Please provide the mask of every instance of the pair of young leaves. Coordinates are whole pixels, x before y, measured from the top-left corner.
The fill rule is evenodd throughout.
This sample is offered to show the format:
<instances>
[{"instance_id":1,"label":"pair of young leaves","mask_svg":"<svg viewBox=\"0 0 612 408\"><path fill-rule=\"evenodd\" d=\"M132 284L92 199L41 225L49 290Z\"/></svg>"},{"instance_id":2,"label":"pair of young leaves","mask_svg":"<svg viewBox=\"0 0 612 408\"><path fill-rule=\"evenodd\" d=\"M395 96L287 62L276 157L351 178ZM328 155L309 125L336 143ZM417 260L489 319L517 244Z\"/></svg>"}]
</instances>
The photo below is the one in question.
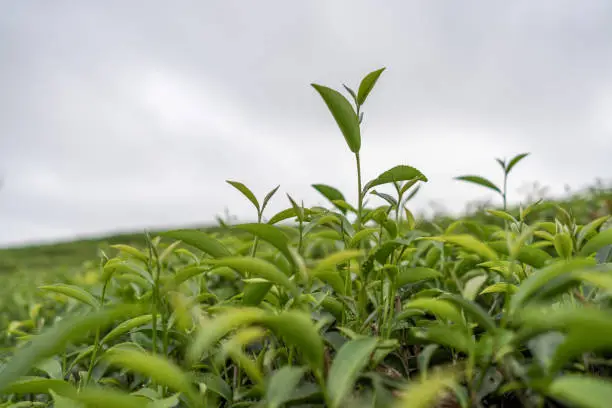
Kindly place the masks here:
<instances>
[{"instance_id":1,"label":"pair of young leaves","mask_svg":"<svg viewBox=\"0 0 612 408\"><path fill-rule=\"evenodd\" d=\"M317 84L311 84L323 99L343 134L349 149L354 153L359 153L361 146L360 124L363 117L359 113L362 106L382 73L386 68L383 67L366 75L361 82L357 94L351 89L345 85L345 88L351 95L357 108L357 113L353 108L347 98L337 91L328 87Z\"/></svg>"}]
</instances>

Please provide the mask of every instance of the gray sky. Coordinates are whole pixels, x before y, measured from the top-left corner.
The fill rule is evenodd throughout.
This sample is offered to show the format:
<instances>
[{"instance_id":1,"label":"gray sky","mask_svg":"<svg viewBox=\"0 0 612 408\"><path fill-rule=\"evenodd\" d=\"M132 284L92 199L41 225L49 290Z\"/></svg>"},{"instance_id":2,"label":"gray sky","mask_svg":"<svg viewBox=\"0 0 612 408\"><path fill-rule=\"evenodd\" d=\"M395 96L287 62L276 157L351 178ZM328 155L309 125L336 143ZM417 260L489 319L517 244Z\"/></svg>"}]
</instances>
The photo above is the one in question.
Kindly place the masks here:
<instances>
[{"instance_id":1,"label":"gray sky","mask_svg":"<svg viewBox=\"0 0 612 408\"><path fill-rule=\"evenodd\" d=\"M208 222L226 209L244 221L254 217L249 203L224 181L228 178L245 182L260 197L277 184L282 185L266 215L289 206L286 192L310 205L325 203L309 184L326 183L339 187L351 201L356 198L354 160L324 103L309 83L314 82L337 88L344 82L356 88L363 75L382 66L388 67L366 103L361 153L365 180L399 163L415 166L430 178L412 204L415 211L429 211L433 200L454 211L463 209L468 201L495 198L485 190L451 180L459 174L478 173L499 181L501 174L494 157L508 157L525 151L533 154L517 167L509 184L512 202L524 198L518 189L537 180L557 195L566 184L578 189L599 177L610 179L612 144L612 11L611 1L384 1L173 1L25 1L3 2L0 17L0 172L5 183L0 191L0 245L151 227Z\"/></svg>"}]
</instances>

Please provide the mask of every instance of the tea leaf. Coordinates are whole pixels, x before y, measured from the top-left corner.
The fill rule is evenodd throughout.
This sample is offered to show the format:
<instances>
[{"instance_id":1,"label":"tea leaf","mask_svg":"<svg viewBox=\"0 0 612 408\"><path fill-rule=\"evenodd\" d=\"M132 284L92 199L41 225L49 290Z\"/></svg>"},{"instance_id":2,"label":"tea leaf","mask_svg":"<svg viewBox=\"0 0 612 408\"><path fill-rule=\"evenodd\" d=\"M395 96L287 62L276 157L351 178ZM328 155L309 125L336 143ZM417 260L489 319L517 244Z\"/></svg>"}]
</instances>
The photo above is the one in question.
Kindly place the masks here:
<instances>
[{"instance_id":1,"label":"tea leaf","mask_svg":"<svg viewBox=\"0 0 612 408\"><path fill-rule=\"evenodd\" d=\"M243 288L243 298L242 298L244 306L257 306L261 303L268 293L272 287L274 283L266 282L250 282Z\"/></svg>"},{"instance_id":2,"label":"tea leaf","mask_svg":"<svg viewBox=\"0 0 612 408\"><path fill-rule=\"evenodd\" d=\"M163 236L181 241L198 249L216 258L219 258L232 255L221 243L204 232L196 230L191 230L183 229L181 230L174 230L161 233L159 234Z\"/></svg>"},{"instance_id":3,"label":"tea leaf","mask_svg":"<svg viewBox=\"0 0 612 408\"><path fill-rule=\"evenodd\" d=\"M595 236L587 241L580 251L580 255L585 256L591 255L599 250L604 247L612 244L612 228L608 228L608 229L601 231Z\"/></svg>"},{"instance_id":4,"label":"tea leaf","mask_svg":"<svg viewBox=\"0 0 612 408\"><path fill-rule=\"evenodd\" d=\"M327 388L327 392L329 396L329 403L331 408L338 408L351 390L361 371L367 366L374 351L377 345L377 339L372 337L366 337L349 341L340 348L333 361L328 375Z\"/></svg>"},{"instance_id":5,"label":"tea leaf","mask_svg":"<svg viewBox=\"0 0 612 408\"><path fill-rule=\"evenodd\" d=\"M418 338L424 339L435 344L435 343L449 347L461 352L470 353L475 345L473 341L465 331L456 326L440 325L433 325L423 329L413 329L413 334Z\"/></svg>"},{"instance_id":6,"label":"tea leaf","mask_svg":"<svg viewBox=\"0 0 612 408\"><path fill-rule=\"evenodd\" d=\"M537 268L542 268L552 259L551 255L544 251L537 248L526 246L522 246L516 256L518 261ZM487 242L488 246L497 252L505 255L509 255L509 250L506 241L494 241L492 242Z\"/></svg>"},{"instance_id":7,"label":"tea leaf","mask_svg":"<svg viewBox=\"0 0 612 408\"><path fill-rule=\"evenodd\" d=\"M434 237L426 237L421 239L426 240L430 240L450 243L451 244L457 245L468 251L472 252L484 258L492 260L497 260L498 258L494 250L486 244L467 234L460 234L458 235L449 235Z\"/></svg>"},{"instance_id":8,"label":"tea leaf","mask_svg":"<svg viewBox=\"0 0 612 408\"><path fill-rule=\"evenodd\" d=\"M81 390L77 393L68 397L73 401L82 403L78 405L71 403L70 408L82 407L91 408L137 408L145 406L147 400L143 397L130 395L110 388L94 387L88 387Z\"/></svg>"},{"instance_id":9,"label":"tea leaf","mask_svg":"<svg viewBox=\"0 0 612 408\"><path fill-rule=\"evenodd\" d=\"M231 185L239 191L254 205L257 210L258 214L261 211L259 202L258 201L253 193L247 186L240 182L228 180L226 180L227 183Z\"/></svg>"},{"instance_id":10,"label":"tea leaf","mask_svg":"<svg viewBox=\"0 0 612 408\"><path fill-rule=\"evenodd\" d=\"M298 290L294 283L279 269L272 263L259 258L255 258L246 256L244 257L229 257L216 260L205 260L218 266L225 266L233 268L243 275L249 274L260 277L283 287L296 296L298 295Z\"/></svg>"},{"instance_id":11,"label":"tea leaf","mask_svg":"<svg viewBox=\"0 0 612 408\"><path fill-rule=\"evenodd\" d=\"M612 398L612 384L609 380L576 374L567 373L562 376L558 377L547 387L546 392L547 395L560 401L579 408L607 408Z\"/></svg>"},{"instance_id":12,"label":"tea leaf","mask_svg":"<svg viewBox=\"0 0 612 408\"><path fill-rule=\"evenodd\" d=\"M311 84L316 91L320 94L343 134L346 142L350 149L354 153L358 153L361 146L361 138L359 124L359 120L353 108L345 97L338 92L330 88L321 85Z\"/></svg>"},{"instance_id":13,"label":"tea leaf","mask_svg":"<svg viewBox=\"0 0 612 408\"><path fill-rule=\"evenodd\" d=\"M543 269L537 271L530 275L527 279L523 281L518 290L511 298L509 309L509 313L512 314L526 303L533 294L554 278L581 268L593 265L592 260L578 259L570 261L559 261Z\"/></svg>"},{"instance_id":14,"label":"tea leaf","mask_svg":"<svg viewBox=\"0 0 612 408\"><path fill-rule=\"evenodd\" d=\"M278 228L268 224L263 224L251 223L249 224L242 224L234 226L234 228L243 230L249 232L274 246L277 249L285 256L287 260L293 264L294 260L289 248L289 238Z\"/></svg>"},{"instance_id":15,"label":"tea leaf","mask_svg":"<svg viewBox=\"0 0 612 408\"><path fill-rule=\"evenodd\" d=\"M176 364L161 356L140 351L125 349L116 349L107 352L104 358L108 363L146 376L152 379L156 382L167 386L176 391L184 393L195 403L198 399L197 392L191 383L191 378L180 368Z\"/></svg>"},{"instance_id":16,"label":"tea leaf","mask_svg":"<svg viewBox=\"0 0 612 408\"><path fill-rule=\"evenodd\" d=\"M313 370L320 373L323 368L323 364L324 346L323 341L309 315L305 313L296 311L286 311L279 315L273 316L266 316L261 322L278 334L288 343L292 345L304 355L308 363Z\"/></svg>"},{"instance_id":17,"label":"tea leaf","mask_svg":"<svg viewBox=\"0 0 612 408\"><path fill-rule=\"evenodd\" d=\"M508 293L513 294L518 290L517 286L509 283L499 282L485 288L485 289L480 292L480 295L490 293Z\"/></svg>"},{"instance_id":18,"label":"tea leaf","mask_svg":"<svg viewBox=\"0 0 612 408\"><path fill-rule=\"evenodd\" d=\"M479 325L489 332L494 332L497 328L494 321L490 316L479 304L460 296L452 294L445 294L440 297L440 299L450 301L461 308L476 321L477 321Z\"/></svg>"},{"instance_id":19,"label":"tea leaf","mask_svg":"<svg viewBox=\"0 0 612 408\"><path fill-rule=\"evenodd\" d=\"M57 379L52 379L40 377L25 377L13 382L5 389L4 394L47 394L51 390L66 395L72 395L76 393L76 389L69 383L63 380Z\"/></svg>"},{"instance_id":20,"label":"tea leaf","mask_svg":"<svg viewBox=\"0 0 612 408\"><path fill-rule=\"evenodd\" d=\"M506 169L506 174L509 174L510 172L513 168L517 164L523 159L529 155L531 153L523 153L517 155L509 161L508 165Z\"/></svg>"},{"instance_id":21,"label":"tea leaf","mask_svg":"<svg viewBox=\"0 0 612 408\"><path fill-rule=\"evenodd\" d=\"M137 327L142 326L151 322L154 316L150 314L145 315L139 316L122 322L107 334L101 341L102 344L107 343L111 340L124 334Z\"/></svg>"},{"instance_id":22,"label":"tea leaf","mask_svg":"<svg viewBox=\"0 0 612 408\"><path fill-rule=\"evenodd\" d=\"M454 179L473 183L485 187L497 192L497 193L502 194L502 192L500 188L496 186L493 182L483 177L474 175L467 175L458 177Z\"/></svg>"},{"instance_id":23,"label":"tea leaf","mask_svg":"<svg viewBox=\"0 0 612 408\"><path fill-rule=\"evenodd\" d=\"M382 173L377 177L366 184L363 189L364 196L371 188L384 184L415 179L426 182L429 181L420 171L413 167L405 165L398 165Z\"/></svg>"},{"instance_id":24,"label":"tea leaf","mask_svg":"<svg viewBox=\"0 0 612 408\"><path fill-rule=\"evenodd\" d=\"M40 289L61 294L68 297L75 299L92 307L97 310L100 306L100 302L92 295L88 292L81 288L77 286L58 283L57 284L41 286Z\"/></svg>"},{"instance_id":25,"label":"tea leaf","mask_svg":"<svg viewBox=\"0 0 612 408\"><path fill-rule=\"evenodd\" d=\"M333 187L325 184L313 184L312 187L316 190L332 203L336 200L346 201L345 197L340 191ZM339 207L340 210L344 213L347 211L343 208Z\"/></svg>"},{"instance_id":26,"label":"tea leaf","mask_svg":"<svg viewBox=\"0 0 612 408\"><path fill-rule=\"evenodd\" d=\"M285 209L279 212L269 219L268 224L272 225L284 220L295 217L297 217L296 211L293 207Z\"/></svg>"},{"instance_id":27,"label":"tea leaf","mask_svg":"<svg viewBox=\"0 0 612 408\"><path fill-rule=\"evenodd\" d=\"M212 319L207 321L202 324L187 352L187 357L190 362L194 362L199 359L202 354L210 349L215 343L232 330L243 325L252 324L258 322L267 315L263 309L252 307L242 307L240 308L233 308Z\"/></svg>"},{"instance_id":28,"label":"tea leaf","mask_svg":"<svg viewBox=\"0 0 612 408\"><path fill-rule=\"evenodd\" d=\"M372 72L365 76L361 82L358 90L358 94L356 100L359 105L363 105L367 97L373 88L377 81L380 76L386 68L382 68Z\"/></svg>"},{"instance_id":29,"label":"tea leaf","mask_svg":"<svg viewBox=\"0 0 612 408\"><path fill-rule=\"evenodd\" d=\"M269 380L266 393L266 399L270 408L280 408L281 406L292 398L293 394L305 372L304 367L284 366L272 374Z\"/></svg>"},{"instance_id":30,"label":"tea leaf","mask_svg":"<svg viewBox=\"0 0 612 408\"><path fill-rule=\"evenodd\" d=\"M269 201L274 195L278 190L280 187L280 185L278 185L270 191L264 198L262 205L261 211L263 212Z\"/></svg>"},{"instance_id":31,"label":"tea leaf","mask_svg":"<svg viewBox=\"0 0 612 408\"><path fill-rule=\"evenodd\" d=\"M466 324L459 310L452 304L449 301L431 298L419 298L410 300L404 304L404 309L411 309L411 308L429 311L440 318L454 322L462 325Z\"/></svg>"},{"instance_id":32,"label":"tea leaf","mask_svg":"<svg viewBox=\"0 0 612 408\"><path fill-rule=\"evenodd\" d=\"M430 268L424 267L416 267L412 268L401 268L397 278L397 284L399 288L408 284L418 282L424 280L440 278L443 276L441 273L436 270Z\"/></svg>"},{"instance_id":33,"label":"tea leaf","mask_svg":"<svg viewBox=\"0 0 612 408\"><path fill-rule=\"evenodd\" d=\"M60 352L68 343L79 341L97 329L101 329L120 319L136 314L142 314L144 307L140 305L119 305L112 308L91 312L85 316L77 316L63 320L53 327L34 337L31 343L25 347L18 349L12 357L0 372L0 394L2 394L9 385L20 377L27 374L31 368L39 362Z\"/></svg>"},{"instance_id":34,"label":"tea leaf","mask_svg":"<svg viewBox=\"0 0 612 408\"><path fill-rule=\"evenodd\" d=\"M454 374L448 373L444 373L429 377L425 380L420 381L410 384L406 391L402 392L401 396L393 406L393 408L433 408L440 405L445 390L453 387L456 382Z\"/></svg>"}]
</instances>

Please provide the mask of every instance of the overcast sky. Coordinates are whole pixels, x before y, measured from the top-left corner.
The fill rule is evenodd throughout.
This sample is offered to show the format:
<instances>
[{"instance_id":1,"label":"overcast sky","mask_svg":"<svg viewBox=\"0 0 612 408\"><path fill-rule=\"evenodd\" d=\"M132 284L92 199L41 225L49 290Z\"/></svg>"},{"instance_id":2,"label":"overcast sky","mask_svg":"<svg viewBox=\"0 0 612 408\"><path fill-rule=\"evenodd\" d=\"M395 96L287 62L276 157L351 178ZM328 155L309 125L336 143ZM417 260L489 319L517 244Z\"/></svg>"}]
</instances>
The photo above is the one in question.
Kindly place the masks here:
<instances>
[{"instance_id":1,"label":"overcast sky","mask_svg":"<svg viewBox=\"0 0 612 408\"><path fill-rule=\"evenodd\" d=\"M210 222L226 209L244 221L253 219L253 208L225 179L239 180L250 186L259 197L278 184L282 185L266 215L290 206L286 193L311 205L326 203L309 185L322 182L340 188L350 200L356 199L354 160L330 114L310 82L341 88L342 82L356 88L363 75L382 66L388 67L366 103L362 140L363 177L367 180L398 163L418 167L429 179L411 205L414 211L430 211L432 200L455 212L471 201L496 197L477 187L453 181L454 176L477 172L500 182L500 170L494 158L532 152L516 169L509 183L511 202L525 199L521 188L537 180L554 194L563 193L565 184L578 189L600 177L610 179L612 166L612 1L597 1L360 1L355 0L265 1L3 1L0 14L0 172L0 246L116 231Z\"/></svg>"}]
</instances>

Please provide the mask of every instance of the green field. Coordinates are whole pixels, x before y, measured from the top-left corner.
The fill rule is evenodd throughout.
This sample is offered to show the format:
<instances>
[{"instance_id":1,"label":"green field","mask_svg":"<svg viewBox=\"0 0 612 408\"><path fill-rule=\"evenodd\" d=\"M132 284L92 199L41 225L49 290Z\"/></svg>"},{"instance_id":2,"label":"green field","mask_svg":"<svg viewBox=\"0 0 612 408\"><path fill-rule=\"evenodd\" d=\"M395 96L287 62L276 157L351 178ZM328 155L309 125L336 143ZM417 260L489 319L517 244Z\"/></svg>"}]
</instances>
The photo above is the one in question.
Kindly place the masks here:
<instances>
[{"instance_id":1,"label":"green field","mask_svg":"<svg viewBox=\"0 0 612 408\"><path fill-rule=\"evenodd\" d=\"M456 182L476 184L497 194L497 204L460 217L415 218L409 201L428 178L416 168L401 163L371 180L361 179L361 117L366 100L384 69L369 73L347 97L328 87L313 85L355 157L355 190L359 192L357 202L351 204L331 183L312 185L328 202L327 207L303 207L291 196L289 207L274 215L266 211L267 203L281 198L272 191L264 197L255 197L248 187L236 181L227 182L253 204L253 223L130 234L49 245L0 250L2 353L0 357L0 407L352 407L569 407L608 408L612 398L612 187L601 184L564 198L511 205L505 181L524 160L538 160L525 153L498 162L505 183L499 186L480 175L458 175Z\"/></svg>"}]
</instances>

